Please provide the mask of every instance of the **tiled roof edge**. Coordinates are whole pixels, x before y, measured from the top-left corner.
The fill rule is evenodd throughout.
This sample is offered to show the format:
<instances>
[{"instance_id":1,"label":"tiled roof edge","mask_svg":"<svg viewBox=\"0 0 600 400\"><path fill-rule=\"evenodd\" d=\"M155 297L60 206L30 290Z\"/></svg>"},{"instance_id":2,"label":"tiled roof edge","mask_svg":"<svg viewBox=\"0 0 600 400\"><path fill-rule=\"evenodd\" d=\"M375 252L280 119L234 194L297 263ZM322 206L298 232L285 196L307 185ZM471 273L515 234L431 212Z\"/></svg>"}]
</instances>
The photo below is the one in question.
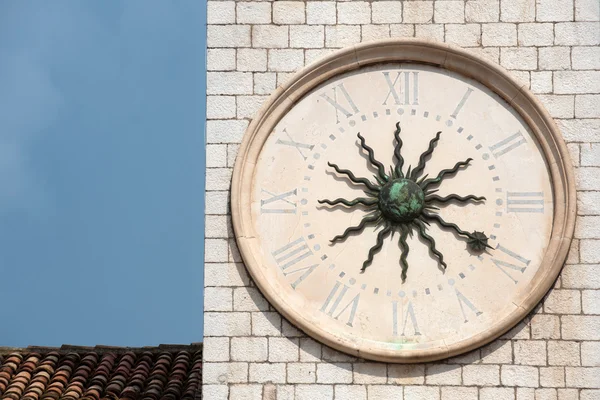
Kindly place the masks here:
<instances>
[{"instance_id":1,"label":"tiled roof edge","mask_svg":"<svg viewBox=\"0 0 600 400\"><path fill-rule=\"evenodd\" d=\"M99 354L112 353L120 354L128 352L140 353L145 352L160 353L158 352L198 351L202 351L203 346L202 342L187 344L163 344L156 346L134 347L107 346L103 345L91 346L81 346L65 344L60 347L34 346L29 346L24 348L12 347L6 347L0 346L0 355L4 355L12 353L31 353L35 352L40 353L58 352L59 354L74 353L86 353L91 352Z\"/></svg>"}]
</instances>

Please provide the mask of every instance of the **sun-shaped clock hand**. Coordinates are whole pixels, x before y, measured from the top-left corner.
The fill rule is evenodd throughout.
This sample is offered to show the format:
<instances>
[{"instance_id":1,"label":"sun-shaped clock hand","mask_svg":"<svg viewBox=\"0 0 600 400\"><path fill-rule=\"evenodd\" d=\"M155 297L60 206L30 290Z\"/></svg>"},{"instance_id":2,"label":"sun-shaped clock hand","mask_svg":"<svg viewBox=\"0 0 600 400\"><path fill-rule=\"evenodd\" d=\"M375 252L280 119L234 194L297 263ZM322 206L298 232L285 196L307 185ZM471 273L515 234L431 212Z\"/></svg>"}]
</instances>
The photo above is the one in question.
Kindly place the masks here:
<instances>
[{"instance_id":1,"label":"sun-shaped clock hand","mask_svg":"<svg viewBox=\"0 0 600 400\"><path fill-rule=\"evenodd\" d=\"M456 163L453 168L440 171L436 178L426 179L427 175L420 177L426 165L427 159L432 155L441 135L441 131L430 141L427 150L421 154L417 167L411 171L411 166L403 173L404 160L400 152L403 144L400 134L401 129L398 121L394 135L397 142L393 154L397 161L387 174L382 163L376 160L373 149L367 145L363 136L358 132L361 147L367 152L369 162L378 170L378 174L374 176L376 183L371 182L368 178L357 177L349 170L340 168L337 164L327 163L338 173L347 177L351 182L365 186L368 190L363 190L367 197L361 197L351 200L340 198L333 200L317 200L321 204L336 205L341 204L350 208L362 206L369 211L357 226L349 227L340 235L335 236L331 241L332 245L345 239L352 233L362 232L366 226L373 225L384 228L377 234L376 243L369 251L361 269L363 273L373 261L374 257L381 249L385 238L396 231L400 233L399 246L402 252L400 259L402 282L406 279L408 267L407 259L409 248L406 238L415 228L421 238L427 242L431 252L437 259L443 271L447 267L442 254L435 248L435 240L426 232L431 220L444 228L452 229L459 239L466 240L468 248L472 251L479 252L492 247L487 244L489 238L482 232L475 231L470 233L459 228L456 224L446 222L436 211L440 209L432 204L437 203L442 205L450 201L462 203L485 201L485 197L470 195L464 197L454 194L443 197L434 194L438 185L446 178L456 174L461 168L469 165L471 158Z\"/></svg>"}]
</instances>

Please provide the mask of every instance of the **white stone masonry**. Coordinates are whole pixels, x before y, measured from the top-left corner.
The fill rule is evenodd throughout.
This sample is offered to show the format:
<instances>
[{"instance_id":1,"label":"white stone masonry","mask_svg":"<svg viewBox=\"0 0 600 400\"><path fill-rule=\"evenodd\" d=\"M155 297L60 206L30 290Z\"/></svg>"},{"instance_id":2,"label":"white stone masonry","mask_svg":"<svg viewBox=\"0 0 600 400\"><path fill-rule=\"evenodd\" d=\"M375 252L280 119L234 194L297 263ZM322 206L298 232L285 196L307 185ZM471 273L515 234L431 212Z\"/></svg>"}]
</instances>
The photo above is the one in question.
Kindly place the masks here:
<instances>
[{"instance_id":1,"label":"white stone masonry","mask_svg":"<svg viewBox=\"0 0 600 400\"><path fill-rule=\"evenodd\" d=\"M600 0L295 1L208 1L207 34L206 213L203 395L206 400L234 399L267 400L369 399L484 400L600 400ZM403 36L422 37L456 44L501 65L532 89L555 119L569 147L576 172L578 195L578 216L573 244L566 264L554 288L526 320L495 342L465 355L436 363L405 365L377 363L354 358L317 343L293 327L270 306L249 278L235 245L230 219L229 194L231 175L239 145L248 123L268 95L295 71L338 48L373 39Z\"/></svg>"}]
</instances>

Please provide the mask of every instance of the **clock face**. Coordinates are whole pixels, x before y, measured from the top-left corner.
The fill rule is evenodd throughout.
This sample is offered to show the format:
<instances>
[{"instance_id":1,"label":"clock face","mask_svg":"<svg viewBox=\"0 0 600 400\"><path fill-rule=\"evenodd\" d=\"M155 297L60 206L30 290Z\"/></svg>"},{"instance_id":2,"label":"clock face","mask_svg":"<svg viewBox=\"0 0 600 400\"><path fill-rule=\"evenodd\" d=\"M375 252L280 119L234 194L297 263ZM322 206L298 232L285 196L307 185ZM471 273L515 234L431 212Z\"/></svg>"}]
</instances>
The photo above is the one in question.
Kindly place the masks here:
<instances>
[{"instance_id":1,"label":"clock face","mask_svg":"<svg viewBox=\"0 0 600 400\"><path fill-rule=\"evenodd\" d=\"M368 358L390 361L413 361L440 358L474 347L516 324L542 275L547 275L547 254L552 242L556 213L551 161L531 128L511 105L484 84L447 69L420 63L384 62L337 74L310 89L282 113L257 147L245 181L246 232L251 244L242 246L245 261L258 284L275 306L307 333L339 349Z\"/></svg>"}]
</instances>

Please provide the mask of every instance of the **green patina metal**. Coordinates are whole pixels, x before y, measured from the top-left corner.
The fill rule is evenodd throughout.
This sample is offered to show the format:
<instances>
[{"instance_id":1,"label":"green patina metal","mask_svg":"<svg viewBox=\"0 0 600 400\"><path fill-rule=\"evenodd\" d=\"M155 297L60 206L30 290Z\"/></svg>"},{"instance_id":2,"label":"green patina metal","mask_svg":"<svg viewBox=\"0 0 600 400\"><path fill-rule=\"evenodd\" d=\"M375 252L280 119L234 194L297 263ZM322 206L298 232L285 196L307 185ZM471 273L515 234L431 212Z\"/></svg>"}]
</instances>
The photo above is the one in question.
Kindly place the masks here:
<instances>
[{"instance_id":1,"label":"green patina metal","mask_svg":"<svg viewBox=\"0 0 600 400\"><path fill-rule=\"evenodd\" d=\"M400 152L403 144L400 134L401 129L398 121L394 134L396 145L393 152L397 164L390 168L389 174L385 172L385 166L375 159L373 149L367 145L363 136L358 132L361 147L366 151L370 163L379 172L374 177L375 183L366 178L357 177L349 170L343 169L332 163L328 163L338 174L345 175L351 182L365 186L365 196L350 200L340 198L333 200L317 200L321 204L326 204L332 206L343 205L347 207L364 207L368 212L357 226L347 228L343 234L335 236L331 241L332 244L345 240L350 234L362 232L367 225L384 226L377 235L376 244L369 250L368 255L361 268L362 273L373 261L374 255L381 250L384 238L396 231L401 232L398 244L402 252L399 262L402 270L401 276L403 283L407 276L408 265L407 258L409 251L407 236L415 229L428 244L431 252L437 259L443 272L447 267L442 253L435 248L435 241L427 232L427 226L433 221L443 228L452 230L457 237L466 241L469 249L475 252L480 252L492 247L488 245L488 237L482 232L475 231L471 233L462 230L455 224L447 222L436 212L440 209L432 204L444 204L450 202L464 203L485 201L484 197L471 195L463 196L453 194L443 197L433 194L437 191L436 187L446 178L456 174L460 168L468 166L472 159L458 162L450 169L441 170L436 178L426 179L427 175L421 177L428 158L432 155L436 145L440 138L441 132L437 132L436 136L429 142L428 149L420 155L417 167L411 173L411 166L403 173L404 160Z\"/></svg>"},{"instance_id":2,"label":"green patina metal","mask_svg":"<svg viewBox=\"0 0 600 400\"><path fill-rule=\"evenodd\" d=\"M378 196L378 205L383 216L394 222L409 222L418 217L421 213L425 204L425 196L423 190L414 182L408 179L400 178L387 182L381 189Z\"/></svg>"}]
</instances>

